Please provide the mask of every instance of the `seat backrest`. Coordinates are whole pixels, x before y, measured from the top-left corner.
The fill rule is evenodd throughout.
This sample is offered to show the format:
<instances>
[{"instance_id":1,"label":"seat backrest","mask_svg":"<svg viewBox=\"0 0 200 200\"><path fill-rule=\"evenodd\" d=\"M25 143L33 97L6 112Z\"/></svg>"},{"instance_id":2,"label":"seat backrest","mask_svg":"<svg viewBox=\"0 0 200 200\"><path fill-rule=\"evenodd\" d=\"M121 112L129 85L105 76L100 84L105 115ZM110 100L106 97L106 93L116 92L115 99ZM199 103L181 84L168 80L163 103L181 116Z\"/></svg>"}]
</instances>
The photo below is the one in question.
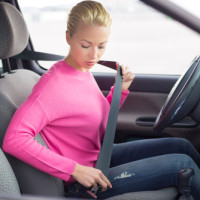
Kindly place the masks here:
<instances>
[{"instance_id":1,"label":"seat backrest","mask_svg":"<svg viewBox=\"0 0 200 200\"><path fill-rule=\"evenodd\" d=\"M3 79L2 77L0 80L0 145L2 146L4 135L12 117L17 108L22 104L31 92L32 89L39 79L39 75L29 70L25 70L19 69L21 70L16 70L14 71L10 74L5 74Z\"/></svg>"},{"instance_id":2,"label":"seat backrest","mask_svg":"<svg viewBox=\"0 0 200 200\"><path fill-rule=\"evenodd\" d=\"M15 70L10 74L5 74L5 77L0 79L0 144L2 145L3 138L10 121L17 108L23 103L31 92L32 88L36 84L40 77L39 75L29 70L25 70L19 69L21 70ZM63 184L61 180L44 173L9 155L6 155L14 171L18 181L22 194L31 194L57 196L64 196ZM38 135L36 140L40 143L44 145L45 143L43 139Z\"/></svg>"},{"instance_id":3,"label":"seat backrest","mask_svg":"<svg viewBox=\"0 0 200 200\"><path fill-rule=\"evenodd\" d=\"M1 147L6 130L12 117L16 110L26 99L31 92L34 85L36 84L40 77L39 75L29 70L18 69L20 70L15 70L10 73L4 74L4 78L0 78L0 147ZM27 45L29 36L26 24L21 14L15 7L10 4L4 2L0 2L0 59L6 59L10 57L14 56L22 52ZM64 196L64 190L62 180L56 178L42 172L9 155L6 155L12 167L18 181L20 189L23 194L32 194L49 196ZM38 142L44 144L44 142L40 136Z\"/></svg>"}]
</instances>

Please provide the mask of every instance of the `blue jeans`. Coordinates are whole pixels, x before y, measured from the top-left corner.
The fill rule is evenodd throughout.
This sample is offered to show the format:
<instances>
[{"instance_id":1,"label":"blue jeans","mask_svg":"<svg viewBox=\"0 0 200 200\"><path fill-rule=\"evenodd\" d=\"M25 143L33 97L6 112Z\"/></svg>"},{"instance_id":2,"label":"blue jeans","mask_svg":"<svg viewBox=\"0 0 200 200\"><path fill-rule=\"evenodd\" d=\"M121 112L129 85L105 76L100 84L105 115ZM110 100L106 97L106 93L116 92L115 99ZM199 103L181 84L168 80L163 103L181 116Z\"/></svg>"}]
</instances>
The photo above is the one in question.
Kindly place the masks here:
<instances>
[{"instance_id":1,"label":"blue jeans","mask_svg":"<svg viewBox=\"0 0 200 200\"><path fill-rule=\"evenodd\" d=\"M191 143L184 139L178 138L164 138L160 139L152 139L142 140L119 144L114 144L110 169L109 171L108 178L112 184L112 189L108 189L107 191L98 193L98 198L104 199L121 194L131 192L140 191L155 190L172 186L178 186L178 173L181 169L186 168L193 168L195 172L195 175L193 179L191 189L194 199L199 199L200 195L200 156Z\"/></svg>"}]
</instances>

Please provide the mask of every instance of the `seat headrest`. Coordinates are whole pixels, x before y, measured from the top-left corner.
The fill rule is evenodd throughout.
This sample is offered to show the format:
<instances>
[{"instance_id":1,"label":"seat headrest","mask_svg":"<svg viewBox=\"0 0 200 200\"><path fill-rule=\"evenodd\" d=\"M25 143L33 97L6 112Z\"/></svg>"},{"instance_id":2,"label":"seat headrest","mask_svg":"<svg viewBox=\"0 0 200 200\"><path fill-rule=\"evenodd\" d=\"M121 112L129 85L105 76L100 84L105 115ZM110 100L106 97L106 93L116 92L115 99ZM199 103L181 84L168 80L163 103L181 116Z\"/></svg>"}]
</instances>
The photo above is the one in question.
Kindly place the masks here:
<instances>
[{"instance_id":1,"label":"seat headrest","mask_svg":"<svg viewBox=\"0 0 200 200\"><path fill-rule=\"evenodd\" d=\"M15 7L8 3L4 2L0 2L0 59L10 58L8 57L14 56L20 53L24 50L27 45L29 37L28 30L26 24L22 15Z\"/></svg>"}]
</instances>

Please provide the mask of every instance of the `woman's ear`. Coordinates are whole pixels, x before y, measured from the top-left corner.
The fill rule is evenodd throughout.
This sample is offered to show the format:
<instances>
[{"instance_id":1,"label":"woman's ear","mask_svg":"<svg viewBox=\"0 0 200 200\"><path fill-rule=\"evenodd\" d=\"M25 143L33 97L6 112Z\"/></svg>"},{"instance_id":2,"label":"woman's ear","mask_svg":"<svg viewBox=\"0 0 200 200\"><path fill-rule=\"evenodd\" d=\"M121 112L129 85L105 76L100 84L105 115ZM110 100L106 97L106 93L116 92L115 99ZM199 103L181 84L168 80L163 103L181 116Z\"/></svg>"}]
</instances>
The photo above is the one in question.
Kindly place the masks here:
<instances>
[{"instance_id":1,"label":"woman's ear","mask_svg":"<svg viewBox=\"0 0 200 200\"><path fill-rule=\"evenodd\" d=\"M70 44L70 36L69 31L66 31L66 40L68 44L69 46Z\"/></svg>"}]
</instances>

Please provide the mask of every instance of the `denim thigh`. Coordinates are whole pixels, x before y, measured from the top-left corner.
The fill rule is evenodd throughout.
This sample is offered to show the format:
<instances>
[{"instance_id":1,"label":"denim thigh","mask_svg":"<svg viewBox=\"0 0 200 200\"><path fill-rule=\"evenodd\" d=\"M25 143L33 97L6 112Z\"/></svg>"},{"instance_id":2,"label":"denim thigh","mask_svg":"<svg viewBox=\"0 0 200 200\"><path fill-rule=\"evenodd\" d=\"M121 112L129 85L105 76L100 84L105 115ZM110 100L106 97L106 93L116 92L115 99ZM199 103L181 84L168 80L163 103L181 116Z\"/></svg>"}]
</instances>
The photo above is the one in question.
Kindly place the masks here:
<instances>
[{"instance_id":1,"label":"denim thigh","mask_svg":"<svg viewBox=\"0 0 200 200\"><path fill-rule=\"evenodd\" d=\"M158 139L147 139L117 144L114 145L113 150L111 162L111 167L112 167L130 162L146 158L162 155L175 153L180 154L185 154L191 157L195 162L200 169L200 156L196 149L193 146L188 140L181 138L160 138Z\"/></svg>"},{"instance_id":2,"label":"denim thigh","mask_svg":"<svg viewBox=\"0 0 200 200\"><path fill-rule=\"evenodd\" d=\"M121 194L131 192L140 191L155 190L172 186L178 186L178 173L181 169L186 168L193 168L195 171L195 176L192 182L192 192L196 200L200 195L200 174L199 169L196 165L194 161L188 156L184 154L168 154L164 155L156 156L135 161L113 167L109 171L108 178L112 184L112 189L109 189L105 192L99 192L98 197L102 199Z\"/></svg>"}]
</instances>

